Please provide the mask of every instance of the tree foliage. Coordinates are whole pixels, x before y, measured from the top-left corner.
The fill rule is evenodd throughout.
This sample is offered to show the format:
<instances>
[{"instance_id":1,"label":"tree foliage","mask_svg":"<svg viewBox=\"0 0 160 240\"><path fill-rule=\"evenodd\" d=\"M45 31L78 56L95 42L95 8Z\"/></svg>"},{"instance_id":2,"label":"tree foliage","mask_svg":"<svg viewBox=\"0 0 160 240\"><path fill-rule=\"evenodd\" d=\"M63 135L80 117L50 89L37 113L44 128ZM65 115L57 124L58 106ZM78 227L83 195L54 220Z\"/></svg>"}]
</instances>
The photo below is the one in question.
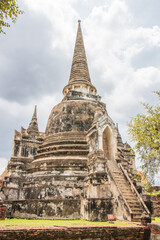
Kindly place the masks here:
<instances>
[{"instance_id":1,"label":"tree foliage","mask_svg":"<svg viewBox=\"0 0 160 240\"><path fill-rule=\"evenodd\" d=\"M131 138L131 141L135 142L135 146L134 147L139 156L141 160L142 165L142 169L152 183L154 182L154 176L160 169L160 105L153 106L149 104L143 103L144 108L146 113L145 114L141 113L136 115L136 117L132 118L130 122L128 124L128 132ZM160 92L155 92L158 96L160 101Z\"/></svg>"},{"instance_id":2,"label":"tree foliage","mask_svg":"<svg viewBox=\"0 0 160 240\"><path fill-rule=\"evenodd\" d=\"M24 12L20 10L17 3L17 0L0 0L0 33L4 33L6 32L2 29L5 27L10 27L10 25L9 21L13 22L14 23L16 22L18 15L23 13Z\"/></svg>"}]
</instances>

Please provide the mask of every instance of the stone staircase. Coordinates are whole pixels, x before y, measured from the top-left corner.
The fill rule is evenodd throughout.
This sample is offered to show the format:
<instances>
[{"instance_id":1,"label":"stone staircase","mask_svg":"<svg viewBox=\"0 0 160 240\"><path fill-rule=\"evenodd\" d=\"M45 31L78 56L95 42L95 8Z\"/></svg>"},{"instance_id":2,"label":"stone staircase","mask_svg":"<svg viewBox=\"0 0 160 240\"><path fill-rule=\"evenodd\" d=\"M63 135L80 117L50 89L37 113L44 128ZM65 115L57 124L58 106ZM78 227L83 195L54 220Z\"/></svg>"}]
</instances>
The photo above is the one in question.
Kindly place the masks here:
<instances>
[{"instance_id":1,"label":"stone staircase","mask_svg":"<svg viewBox=\"0 0 160 240\"><path fill-rule=\"evenodd\" d=\"M141 221L141 216L144 210L136 194L131 189L131 187L129 183L125 177L122 171L118 166L118 164L114 161L109 160L107 163L109 170L114 180L116 185L126 202L130 210L131 218L131 220L136 222Z\"/></svg>"}]
</instances>

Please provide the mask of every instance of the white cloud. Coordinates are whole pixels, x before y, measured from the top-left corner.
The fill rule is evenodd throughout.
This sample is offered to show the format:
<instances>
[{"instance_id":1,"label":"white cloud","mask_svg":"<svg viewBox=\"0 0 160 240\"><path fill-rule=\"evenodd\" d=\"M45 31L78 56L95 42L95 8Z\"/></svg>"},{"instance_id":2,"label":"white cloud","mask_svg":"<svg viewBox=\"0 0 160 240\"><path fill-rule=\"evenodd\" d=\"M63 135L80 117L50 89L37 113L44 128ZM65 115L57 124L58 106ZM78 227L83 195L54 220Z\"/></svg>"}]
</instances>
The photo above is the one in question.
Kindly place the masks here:
<instances>
[{"instance_id":1,"label":"white cloud","mask_svg":"<svg viewBox=\"0 0 160 240\"><path fill-rule=\"evenodd\" d=\"M129 102L130 105L138 104L138 101L143 99L143 91L150 91L152 87L158 83L160 75L159 69L155 67L140 68L135 70L132 65L132 59L143 50L144 51L153 46L159 46L160 42L160 29L157 25L151 28L137 27L134 26L134 17L127 7L127 3L115 0L105 5L99 7L95 7L85 21L85 26L87 33L87 50L91 67L90 72L97 71L100 75L98 79L95 79L95 84L102 80L105 92L105 83L110 82L115 85L112 92L103 93L107 101L107 94L112 104L112 108L118 111L118 107L121 109L126 107ZM138 90L139 96L136 95Z\"/></svg>"},{"instance_id":2,"label":"white cloud","mask_svg":"<svg viewBox=\"0 0 160 240\"><path fill-rule=\"evenodd\" d=\"M25 2L30 10L31 10L37 14L42 14L51 22L52 30L52 46L54 49L57 48L62 49L60 50L65 51L65 54L69 54L71 45L71 43L70 39L74 39L73 26L77 19L78 21L78 15L73 6L72 5L77 1L75 0L53 0L55 1L49 0L44 1L42 0L33 0L35 1L29 0L25 0Z\"/></svg>"},{"instance_id":3,"label":"white cloud","mask_svg":"<svg viewBox=\"0 0 160 240\"><path fill-rule=\"evenodd\" d=\"M40 122L40 131L44 131L45 129L46 122L48 119L50 112L55 105L62 99L62 95L58 93L59 94L57 94L50 96L48 95L42 96L42 98L38 100L33 100L32 98L32 101L25 105L21 105L20 103L15 102L11 102L0 98L0 112L5 114L8 113L8 118L17 121L17 127L19 124L19 129L18 127L17 130L20 130L21 125L20 124L22 124L24 128L27 128L32 117L33 112L34 110L34 106L37 105L38 107L37 111L38 113L38 122ZM14 133L14 128L13 131Z\"/></svg>"}]
</instances>

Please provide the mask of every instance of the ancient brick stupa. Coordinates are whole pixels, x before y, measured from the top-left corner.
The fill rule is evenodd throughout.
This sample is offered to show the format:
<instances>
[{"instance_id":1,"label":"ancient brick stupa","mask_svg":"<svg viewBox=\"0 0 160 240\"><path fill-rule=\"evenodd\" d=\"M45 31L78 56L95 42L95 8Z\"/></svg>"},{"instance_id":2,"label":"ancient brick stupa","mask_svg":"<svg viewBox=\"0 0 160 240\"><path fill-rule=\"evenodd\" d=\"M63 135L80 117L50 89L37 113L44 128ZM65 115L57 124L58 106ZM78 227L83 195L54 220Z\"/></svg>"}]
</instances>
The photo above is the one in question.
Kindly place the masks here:
<instances>
[{"instance_id":1,"label":"ancient brick stupa","mask_svg":"<svg viewBox=\"0 0 160 240\"><path fill-rule=\"evenodd\" d=\"M134 161L134 154L130 147L127 143L123 143L117 126L109 116L106 109L106 105L101 101L96 89L92 84L90 79L80 23L79 21L76 41L70 76L68 84L63 89L64 98L60 103L53 108L49 117L45 132L39 132L38 128L36 107L30 124L28 129L21 128L21 132L15 131L12 150L12 155L7 167L7 174L3 181L0 196L7 205L7 217L51 219L70 219L81 218L89 220L107 220L107 214L113 214L115 218L133 221L139 221L142 214L150 215L144 201L145 191L138 182L132 181L133 169L135 168Z\"/></svg>"}]
</instances>

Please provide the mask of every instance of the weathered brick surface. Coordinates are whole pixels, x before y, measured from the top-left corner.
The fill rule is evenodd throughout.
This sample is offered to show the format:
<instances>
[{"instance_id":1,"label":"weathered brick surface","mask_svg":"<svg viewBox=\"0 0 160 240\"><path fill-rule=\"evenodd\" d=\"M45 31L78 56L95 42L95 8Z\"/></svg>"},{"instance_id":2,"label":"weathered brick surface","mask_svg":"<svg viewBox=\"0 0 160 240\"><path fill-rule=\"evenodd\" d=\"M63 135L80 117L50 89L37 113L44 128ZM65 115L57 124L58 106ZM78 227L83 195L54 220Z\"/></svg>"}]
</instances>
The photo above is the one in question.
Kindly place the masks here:
<instances>
[{"instance_id":1,"label":"weathered brick surface","mask_svg":"<svg viewBox=\"0 0 160 240\"><path fill-rule=\"evenodd\" d=\"M0 204L0 220L4 220L6 217L6 205L2 204Z\"/></svg>"},{"instance_id":2,"label":"weathered brick surface","mask_svg":"<svg viewBox=\"0 0 160 240\"><path fill-rule=\"evenodd\" d=\"M150 224L151 232L155 234L159 234L160 236L160 224L158 223L152 223Z\"/></svg>"},{"instance_id":3,"label":"weathered brick surface","mask_svg":"<svg viewBox=\"0 0 160 240\"><path fill-rule=\"evenodd\" d=\"M7 218L13 217L16 218L35 218L37 215L39 219L45 219L47 214L47 218L49 219L53 219L53 214L58 219L63 218L61 217L66 218L66 219L70 217L71 219L80 218L80 200L72 199L64 199L40 200L36 199L34 200L28 199L30 200L9 201L5 201L5 202L7 206Z\"/></svg>"},{"instance_id":4,"label":"weathered brick surface","mask_svg":"<svg viewBox=\"0 0 160 240\"><path fill-rule=\"evenodd\" d=\"M152 198L153 211L153 215L156 217L159 217L160 215L160 194L156 195L153 195Z\"/></svg>"},{"instance_id":5,"label":"weathered brick surface","mask_svg":"<svg viewBox=\"0 0 160 240\"><path fill-rule=\"evenodd\" d=\"M150 228L148 227L140 227L142 226L134 227L113 227L103 226L101 227L69 227L35 228L28 228L22 229L18 228L10 229L0 229L0 239L3 240L17 240L24 239L28 240L32 239L37 240L45 240L43 239L52 240L50 239L59 240L113 240L149 240L150 238Z\"/></svg>"}]
</instances>

